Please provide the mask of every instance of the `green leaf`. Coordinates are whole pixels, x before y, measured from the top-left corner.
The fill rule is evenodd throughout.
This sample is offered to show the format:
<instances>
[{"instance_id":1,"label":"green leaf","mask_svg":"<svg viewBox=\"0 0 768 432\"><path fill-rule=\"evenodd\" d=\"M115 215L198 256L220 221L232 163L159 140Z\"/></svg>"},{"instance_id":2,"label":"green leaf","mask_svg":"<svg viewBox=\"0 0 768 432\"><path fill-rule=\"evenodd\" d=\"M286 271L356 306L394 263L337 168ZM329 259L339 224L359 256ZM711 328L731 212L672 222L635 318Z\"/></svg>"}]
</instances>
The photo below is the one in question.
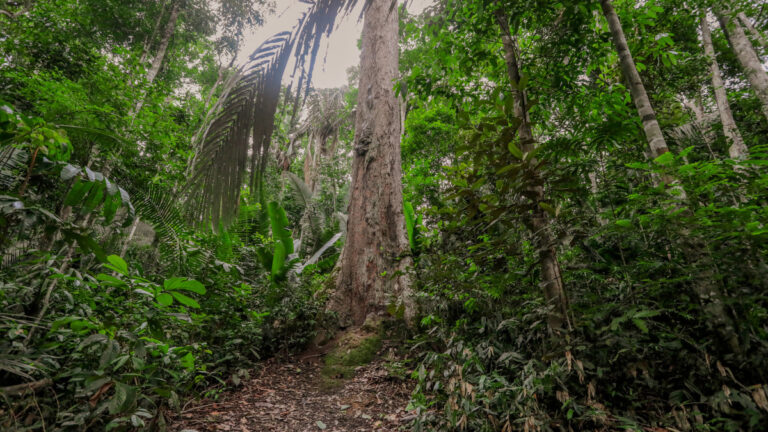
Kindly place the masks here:
<instances>
[{"instance_id":1,"label":"green leaf","mask_svg":"<svg viewBox=\"0 0 768 432\"><path fill-rule=\"evenodd\" d=\"M316 423L319 429L324 430L327 428L326 424L323 422L318 420Z\"/></svg>"},{"instance_id":2,"label":"green leaf","mask_svg":"<svg viewBox=\"0 0 768 432\"><path fill-rule=\"evenodd\" d=\"M287 254L282 242L275 245L275 251L271 268L271 273L273 278L282 276L283 271Z\"/></svg>"},{"instance_id":3,"label":"green leaf","mask_svg":"<svg viewBox=\"0 0 768 432\"><path fill-rule=\"evenodd\" d=\"M105 285L118 287L119 286L123 286L127 285L125 282L113 276L101 273L96 276L97 280L104 282Z\"/></svg>"},{"instance_id":4,"label":"green leaf","mask_svg":"<svg viewBox=\"0 0 768 432\"><path fill-rule=\"evenodd\" d=\"M171 291L170 294L180 303L186 306L194 308L199 310L200 306L199 303L195 300L185 295L175 291Z\"/></svg>"},{"instance_id":5,"label":"green leaf","mask_svg":"<svg viewBox=\"0 0 768 432\"><path fill-rule=\"evenodd\" d=\"M194 370L195 358L193 354L188 352L185 356L180 359L180 364L185 368L190 371Z\"/></svg>"},{"instance_id":6,"label":"green leaf","mask_svg":"<svg viewBox=\"0 0 768 432\"><path fill-rule=\"evenodd\" d=\"M654 159L654 162L659 165L665 166L669 165L673 163L675 159L674 155L670 152L666 152Z\"/></svg>"},{"instance_id":7,"label":"green leaf","mask_svg":"<svg viewBox=\"0 0 768 432\"><path fill-rule=\"evenodd\" d=\"M69 192L65 198L64 203L65 206L75 206L80 204L83 200L86 195L90 190L93 187L94 183L78 179L72 187Z\"/></svg>"},{"instance_id":8,"label":"green leaf","mask_svg":"<svg viewBox=\"0 0 768 432\"><path fill-rule=\"evenodd\" d=\"M206 289L203 284L195 280L191 279L184 279L183 281L176 285L174 289L178 289L190 291L197 293L202 295L206 293Z\"/></svg>"},{"instance_id":9,"label":"green leaf","mask_svg":"<svg viewBox=\"0 0 768 432\"><path fill-rule=\"evenodd\" d=\"M271 222L272 234L275 239L280 241L285 249L286 256L291 254L294 252L292 239L290 230L287 229L289 222L286 214L283 208L278 203L273 201L268 204L268 214Z\"/></svg>"},{"instance_id":10,"label":"green leaf","mask_svg":"<svg viewBox=\"0 0 768 432\"><path fill-rule=\"evenodd\" d=\"M514 142L510 141L508 144L508 149L512 155L516 157L518 159L523 159L523 155L524 156L522 152L517 146Z\"/></svg>"},{"instance_id":11,"label":"green leaf","mask_svg":"<svg viewBox=\"0 0 768 432\"><path fill-rule=\"evenodd\" d=\"M634 318L648 318L657 316L662 313L660 312L662 311L647 310L643 310L638 312L633 315Z\"/></svg>"},{"instance_id":12,"label":"green leaf","mask_svg":"<svg viewBox=\"0 0 768 432\"><path fill-rule=\"evenodd\" d=\"M109 412L113 415L127 412L131 409L136 399L136 389L133 387L116 381L115 394L108 404Z\"/></svg>"},{"instance_id":13,"label":"green leaf","mask_svg":"<svg viewBox=\"0 0 768 432\"><path fill-rule=\"evenodd\" d=\"M107 257L107 261L120 273L126 275L128 274L128 268L127 263L119 256L115 255L111 255Z\"/></svg>"},{"instance_id":14,"label":"green leaf","mask_svg":"<svg viewBox=\"0 0 768 432\"><path fill-rule=\"evenodd\" d=\"M404 214L406 225L406 227L409 243L411 250L416 250L416 246L414 234L415 232L416 219L415 219L413 206L409 201L404 201Z\"/></svg>"},{"instance_id":15,"label":"green leaf","mask_svg":"<svg viewBox=\"0 0 768 432\"><path fill-rule=\"evenodd\" d=\"M178 277L174 277L165 280L163 286L165 290L173 290L177 288L185 279L186 278Z\"/></svg>"},{"instance_id":16,"label":"green leaf","mask_svg":"<svg viewBox=\"0 0 768 432\"><path fill-rule=\"evenodd\" d=\"M622 219L615 221L616 225L623 227L628 228L632 226L632 221L628 219Z\"/></svg>"},{"instance_id":17,"label":"green leaf","mask_svg":"<svg viewBox=\"0 0 768 432\"><path fill-rule=\"evenodd\" d=\"M80 211L83 215L91 212L102 203L104 197L104 193L106 188L104 182L95 182L93 187L90 190Z\"/></svg>"},{"instance_id":18,"label":"green leaf","mask_svg":"<svg viewBox=\"0 0 768 432\"><path fill-rule=\"evenodd\" d=\"M156 297L156 299L157 303L161 305L166 307L171 305L173 302L173 298L170 294L166 293L162 293Z\"/></svg>"},{"instance_id":19,"label":"green leaf","mask_svg":"<svg viewBox=\"0 0 768 432\"><path fill-rule=\"evenodd\" d=\"M647 170L649 166L645 163L638 162L634 162L632 163L624 164L629 168L641 170Z\"/></svg>"},{"instance_id":20,"label":"green leaf","mask_svg":"<svg viewBox=\"0 0 768 432\"><path fill-rule=\"evenodd\" d=\"M256 253L258 258L265 270L270 270L274 258L272 253L264 247L262 247L258 249L257 248Z\"/></svg>"},{"instance_id":21,"label":"green leaf","mask_svg":"<svg viewBox=\"0 0 768 432\"><path fill-rule=\"evenodd\" d=\"M115 216L122 203L121 199L120 194L116 193L111 195L108 194L105 201L103 211L104 216L107 224L111 223Z\"/></svg>"},{"instance_id":22,"label":"green leaf","mask_svg":"<svg viewBox=\"0 0 768 432\"><path fill-rule=\"evenodd\" d=\"M643 333L649 333L649 329L644 321L637 318L633 318L632 321Z\"/></svg>"},{"instance_id":23,"label":"green leaf","mask_svg":"<svg viewBox=\"0 0 768 432\"><path fill-rule=\"evenodd\" d=\"M88 252L94 253L98 260L102 262L107 262L107 257L104 251L98 243L91 236L87 235L72 234L78 243L83 252L89 253Z\"/></svg>"}]
</instances>

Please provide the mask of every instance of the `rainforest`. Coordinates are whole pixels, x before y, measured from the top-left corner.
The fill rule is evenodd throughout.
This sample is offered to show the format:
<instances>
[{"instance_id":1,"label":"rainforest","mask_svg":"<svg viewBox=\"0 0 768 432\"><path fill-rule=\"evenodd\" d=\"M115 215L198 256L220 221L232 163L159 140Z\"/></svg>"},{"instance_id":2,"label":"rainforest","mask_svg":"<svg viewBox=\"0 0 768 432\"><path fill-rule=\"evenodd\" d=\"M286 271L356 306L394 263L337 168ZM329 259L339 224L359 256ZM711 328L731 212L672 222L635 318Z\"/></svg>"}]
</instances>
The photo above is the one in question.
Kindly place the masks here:
<instances>
[{"instance_id":1,"label":"rainforest","mask_svg":"<svg viewBox=\"0 0 768 432\"><path fill-rule=\"evenodd\" d=\"M768 430L768 7L757 0L0 0L0 431L230 431L727 432Z\"/></svg>"}]
</instances>

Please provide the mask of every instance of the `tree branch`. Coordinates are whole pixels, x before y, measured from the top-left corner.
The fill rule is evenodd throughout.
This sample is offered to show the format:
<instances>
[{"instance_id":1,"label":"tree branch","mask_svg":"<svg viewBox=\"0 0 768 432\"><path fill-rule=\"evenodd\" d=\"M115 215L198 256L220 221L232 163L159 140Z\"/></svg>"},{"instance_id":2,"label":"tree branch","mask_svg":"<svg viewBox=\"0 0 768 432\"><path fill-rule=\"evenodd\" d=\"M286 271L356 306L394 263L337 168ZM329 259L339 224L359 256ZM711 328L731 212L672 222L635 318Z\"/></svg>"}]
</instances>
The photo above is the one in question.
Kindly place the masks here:
<instances>
[{"instance_id":1,"label":"tree branch","mask_svg":"<svg viewBox=\"0 0 768 432\"><path fill-rule=\"evenodd\" d=\"M53 381L49 378L45 378L40 380L16 385L4 387L0 387L0 394L2 394L10 396L19 395L30 391L34 392L52 385Z\"/></svg>"}]
</instances>

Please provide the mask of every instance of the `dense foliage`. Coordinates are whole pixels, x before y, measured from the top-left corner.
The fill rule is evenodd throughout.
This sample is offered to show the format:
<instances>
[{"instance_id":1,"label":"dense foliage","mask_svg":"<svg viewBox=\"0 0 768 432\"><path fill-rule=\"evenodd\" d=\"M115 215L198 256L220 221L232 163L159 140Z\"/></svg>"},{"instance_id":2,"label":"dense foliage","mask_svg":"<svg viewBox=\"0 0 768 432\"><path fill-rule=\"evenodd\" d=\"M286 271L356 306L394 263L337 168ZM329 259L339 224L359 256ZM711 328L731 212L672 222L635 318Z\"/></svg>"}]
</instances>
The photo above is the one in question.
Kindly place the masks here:
<instances>
[{"instance_id":1,"label":"dense foliage","mask_svg":"<svg viewBox=\"0 0 768 432\"><path fill-rule=\"evenodd\" d=\"M400 81L392 83L401 102L404 217L413 265L409 272L418 313L408 344L413 359L413 430L527 431L629 430L762 431L768 427L768 94L744 61L744 49L763 62L768 21L757 1L603 0L440 0L416 17L400 9ZM350 70L350 86L339 89L274 88L275 121L264 125L265 111L244 102L246 84L263 82L261 55L239 73L232 65L245 31L261 22L270 5L260 1L110 1L42 0L1 4L0 8L0 180L0 430L161 430L190 396L210 396L239 384L260 359L303 349L323 328L334 329L334 314L326 311L347 229L351 163L355 151L356 71ZM231 105L247 106L261 123L245 128L272 136L262 160L246 164L254 137L234 134L239 121L226 116ZM640 114L638 81L632 79L610 23L610 9L620 19L636 73L654 111ZM279 58L292 39L284 34L257 52ZM713 84L713 63L719 67L730 120ZM650 136L655 121L668 150L658 153ZM706 54L703 22L710 26L715 59ZM196 188L201 165L216 179ZM564 295L552 298L553 274ZM234 150L221 144L234 139L243 145Z\"/></svg>"}]
</instances>

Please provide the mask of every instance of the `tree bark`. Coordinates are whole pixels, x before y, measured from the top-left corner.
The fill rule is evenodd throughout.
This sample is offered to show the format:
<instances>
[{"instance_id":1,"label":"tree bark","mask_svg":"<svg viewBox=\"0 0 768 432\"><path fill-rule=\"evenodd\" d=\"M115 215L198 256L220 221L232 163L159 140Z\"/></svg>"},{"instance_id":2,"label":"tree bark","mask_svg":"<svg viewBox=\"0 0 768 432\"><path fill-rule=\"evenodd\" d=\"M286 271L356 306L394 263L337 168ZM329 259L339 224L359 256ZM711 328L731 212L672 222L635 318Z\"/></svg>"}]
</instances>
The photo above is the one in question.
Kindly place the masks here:
<instances>
[{"instance_id":1,"label":"tree bark","mask_svg":"<svg viewBox=\"0 0 768 432\"><path fill-rule=\"evenodd\" d=\"M139 224L140 220L140 216L136 216L130 228L128 237L124 241L120 254L121 257L125 257L125 255L135 234Z\"/></svg>"},{"instance_id":2,"label":"tree bark","mask_svg":"<svg viewBox=\"0 0 768 432\"><path fill-rule=\"evenodd\" d=\"M338 312L341 326L361 325L370 314L383 314L392 306L402 311L406 320L411 321L414 314L410 292L410 277L405 273L412 262L407 238L403 211L399 105L393 87L398 74L398 14L390 0L373 0L366 10L363 31L359 89L356 125L347 239L339 261L340 267L336 282L336 290L329 303L329 309Z\"/></svg>"},{"instance_id":3,"label":"tree bark","mask_svg":"<svg viewBox=\"0 0 768 432\"><path fill-rule=\"evenodd\" d=\"M7 396L14 396L22 394L29 392L33 393L50 386L54 383L51 379L46 378L39 380L35 381L11 386L4 387L0 387L0 394Z\"/></svg>"},{"instance_id":4,"label":"tree bark","mask_svg":"<svg viewBox=\"0 0 768 432\"><path fill-rule=\"evenodd\" d=\"M549 214L542 208L541 204L544 200L544 190L542 186L533 186L528 189L528 196L531 197L533 210L527 217L527 224L532 231L538 253L541 270L541 284L543 288L545 300L552 310L548 316L548 325L551 332L558 333L566 327L568 314L568 305L567 298L554 243L550 229L550 221ZM536 143L532 129L529 116L526 91L518 85L521 76L518 58L518 49L516 41L512 37L508 23L508 18L500 8L496 13L496 19L501 31L505 60L514 98L514 116L521 120L518 133L521 150L525 155L535 149ZM537 162L533 158L530 162L532 166L536 166ZM535 177L540 177L538 171Z\"/></svg>"},{"instance_id":5,"label":"tree bark","mask_svg":"<svg viewBox=\"0 0 768 432\"><path fill-rule=\"evenodd\" d=\"M179 2L175 1L173 4L170 13L169 19L164 31L161 41L156 54L153 59L152 64L146 76L147 83L146 84L147 88L151 87L161 68L164 62L170 42L174 34L179 13ZM131 117L135 117L142 109L146 95L146 91L143 96L139 98Z\"/></svg>"},{"instance_id":6,"label":"tree bark","mask_svg":"<svg viewBox=\"0 0 768 432\"><path fill-rule=\"evenodd\" d=\"M729 12L725 10L715 10L716 14L722 28L725 32L729 42L741 65L745 72L753 90L761 102L763 114L768 120L768 75L764 69L760 60L757 55L751 42L747 37L743 29L738 22L732 23Z\"/></svg>"},{"instance_id":7,"label":"tree bark","mask_svg":"<svg viewBox=\"0 0 768 432\"><path fill-rule=\"evenodd\" d=\"M623 74L629 83L630 91L638 113L641 118L646 137L651 151L651 156L655 158L669 151L655 113L630 51L619 19L613 7L611 0L601 0L601 5L605 16L608 22L614 44L620 59L620 64Z\"/></svg>"},{"instance_id":8,"label":"tree bark","mask_svg":"<svg viewBox=\"0 0 768 432\"><path fill-rule=\"evenodd\" d=\"M763 35L754 25L750 20L743 12L738 12L737 17L742 24L746 27L752 36L754 40L764 47L768 47L768 41Z\"/></svg>"},{"instance_id":9,"label":"tree bark","mask_svg":"<svg viewBox=\"0 0 768 432\"><path fill-rule=\"evenodd\" d=\"M146 39L142 50L142 54L139 61L139 64L143 65L146 61L149 55L152 43L161 26L162 20L165 13L166 4L163 0L162 7L160 13L157 18L153 31L150 36Z\"/></svg>"},{"instance_id":10,"label":"tree bark","mask_svg":"<svg viewBox=\"0 0 768 432\"><path fill-rule=\"evenodd\" d=\"M148 85L151 85L154 81L160 70L164 62L169 44L174 34L179 13L179 2L174 2L172 6L168 22L165 28L157 53L153 59L151 67L147 74L147 79Z\"/></svg>"},{"instance_id":11,"label":"tree bark","mask_svg":"<svg viewBox=\"0 0 768 432\"><path fill-rule=\"evenodd\" d=\"M724 134L729 145L729 156L734 159L744 159L748 157L748 150L745 144L736 124L727 98L727 94L718 64L716 58L707 16L706 13L702 15L701 24L702 37L705 55L709 58L711 78L715 99L719 112Z\"/></svg>"}]
</instances>

